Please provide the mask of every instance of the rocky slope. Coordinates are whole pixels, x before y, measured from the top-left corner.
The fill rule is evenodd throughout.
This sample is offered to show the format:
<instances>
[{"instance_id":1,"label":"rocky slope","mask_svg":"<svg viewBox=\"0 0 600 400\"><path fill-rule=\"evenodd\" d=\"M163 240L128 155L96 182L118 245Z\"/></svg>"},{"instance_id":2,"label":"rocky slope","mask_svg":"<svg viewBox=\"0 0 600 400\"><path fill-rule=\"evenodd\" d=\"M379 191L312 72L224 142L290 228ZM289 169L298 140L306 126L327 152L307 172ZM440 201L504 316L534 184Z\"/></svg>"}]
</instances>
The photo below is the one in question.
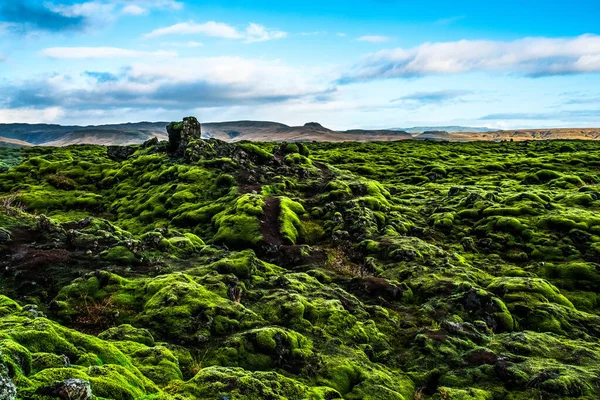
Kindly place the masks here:
<instances>
[{"instance_id":1,"label":"rocky slope","mask_svg":"<svg viewBox=\"0 0 600 400\"><path fill-rule=\"evenodd\" d=\"M456 400L595 399L600 388L600 291L599 144L595 142L458 143L401 141L389 143L238 143L199 139L197 120L169 124L170 143L153 140L129 148L86 145L0 149L0 385L2 399L244 399L415 399Z\"/></svg>"}]
</instances>

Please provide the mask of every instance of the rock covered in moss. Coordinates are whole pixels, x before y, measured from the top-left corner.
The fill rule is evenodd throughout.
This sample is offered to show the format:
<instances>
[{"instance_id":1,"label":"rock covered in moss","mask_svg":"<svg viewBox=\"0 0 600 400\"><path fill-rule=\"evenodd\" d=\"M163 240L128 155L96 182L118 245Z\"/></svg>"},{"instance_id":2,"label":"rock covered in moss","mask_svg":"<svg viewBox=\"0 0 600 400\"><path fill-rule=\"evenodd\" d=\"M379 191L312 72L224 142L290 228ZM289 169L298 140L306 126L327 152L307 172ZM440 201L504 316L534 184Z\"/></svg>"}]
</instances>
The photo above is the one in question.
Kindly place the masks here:
<instances>
[{"instance_id":1,"label":"rock covered in moss","mask_svg":"<svg viewBox=\"0 0 600 400\"><path fill-rule=\"evenodd\" d=\"M155 343L152 334L146 329L140 328L136 328L128 324L124 324L116 327L112 327L98 335L98 338L105 340L120 341L130 341L140 343L152 347Z\"/></svg>"},{"instance_id":2,"label":"rock covered in moss","mask_svg":"<svg viewBox=\"0 0 600 400\"><path fill-rule=\"evenodd\" d=\"M134 153L136 149L131 146L107 146L107 154L110 159L117 162L121 162L127 159Z\"/></svg>"},{"instance_id":3,"label":"rock covered in moss","mask_svg":"<svg viewBox=\"0 0 600 400\"><path fill-rule=\"evenodd\" d=\"M177 156L183 156L188 145L192 140L201 139L201 125L195 117L185 117L182 122L172 122L166 127L169 138L169 151Z\"/></svg>"},{"instance_id":4,"label":"rock covered in moss","mask_svg":"<svg viewBox=\"0 0 600 400\"><path fill-rule=\"evenodd\" d=\"M305 398L318 399L333 399L340 398L339 393L332 389L323 387L311 388L299 382L274 372L259 371L255 372L246 371L241 368L208 367L202 369L188 382L181 384L174 384L164 389L167 393L200 400L227 399L257 399L262 398L276 400L299 399Z\"/></svg>"}]
</instances>

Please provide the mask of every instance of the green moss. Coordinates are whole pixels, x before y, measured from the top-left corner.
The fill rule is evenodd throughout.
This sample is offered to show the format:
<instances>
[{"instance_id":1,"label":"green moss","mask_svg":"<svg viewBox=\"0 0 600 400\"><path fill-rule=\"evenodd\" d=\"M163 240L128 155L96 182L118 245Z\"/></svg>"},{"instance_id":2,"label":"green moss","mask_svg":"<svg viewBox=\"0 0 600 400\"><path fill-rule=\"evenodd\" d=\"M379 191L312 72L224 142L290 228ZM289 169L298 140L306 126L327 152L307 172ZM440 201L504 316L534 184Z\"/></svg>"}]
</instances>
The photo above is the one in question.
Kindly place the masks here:
<instances>
[{"instance_id":1,"label":"green moss","mask_svg":"<svg viewBox=\"0 0 600 400\"><path fill-rule=\"evenodd\" d=\"M229 208L214 216L212 220L218 230L212 241L216 243L222 243L236 248L243 247L248 245L252 246L258 243L262 240L262 235L260 232L260 222L259 218L262 214L262 210L264 203L262 197L258 195L247 194L239 197Z\"/></svg>"},{"instance_id":2,"label":"green moss","mask_svg":"<svg viewBox=\"0 0 600 400\"><path fill-rule=\"evenodd\" d=\"M40 371L45 369L54 368L64 368L70 366L70 361L68 357L50 353L35 353L31 356L32 360L32 369L35 371Z\"/></svg>"},{"instance_id":3,"label":"green moss","mask_svg":"<svg viewBox=\"0 0 600 400\"><path fill-rule=\"evenodd\" d=\"M95 396L110 398L261 398L344 399L481 398L521 400L533 398L594 398L599 374L600 299L597 261L600 256L600 218L596 215L600 192L596 187L600 153L597 142L557 141L518 143L428 143L415 141L371 143L227 143L212 139L191 141L181 159L168 156L164 142L135 148L129 158L119 163L110 160L103 146L33 147L6 154L10 168L0 171L0 260L10 260L0 283L0 291L39 307L23 306L0 296L0 373L14 381L22 398L36 398L35 391L71 376L91 382ZM265 219L266 198L270 202L279 197L282 211L275 218L285 245L276 247L262 238L263 224L273 222L271 202ZM52 221L38 224L30 213L45 213Z\"/></svg>"},{"instance_id":4,"label":"green moss","mask_svg":"<svg viewBox=\"0 0 600 400\"><path fill-rule=\"evenodd\" d=\"M299 203L292 200L286 197L279 197L281 211L279 216L280 230L283 237L288 243L295 244L299 239L305 235L304 227L298 216L305 213L304 207Z\"/></svg>"},{"instance_id":5,"label":"green moss","mask_svg":"<svg viewBox=\"0 0 600 400\"><path fill-rule=\"evenodd\" d=\"M241 305L212 292L205 287L195 282L191 277L184 275L169 275L148 283L146 287L150 297L144 304L143 311L137 318L138 321L162 338L177 338L176 342L185 344L202 343L209 339L214 333L220 335L230 333L240 328L240 321L251 325L257 319ZM231 321L227 323L221 320L218 329L214 318L218 315L226 317Z\"/></svg>"},{"instance_id":6,"label":"green moss","mask_svg":"<svg viewBox=\"0 0 600 400\"><path fill-rule=\"evenodd\" d=\"M201 369L193 379L183 384L174 384L164 389L167 393L202 400L206 400L225 397L235 399L269 398L275 400L282 400L296 398L305 398L313 400L325 399L323 393L333 393L324 388L310 388L299 382L281 375L274 372L249 372L239 368L210 367Z\"/></svg>"},{"instance_id":7,"label":"green moss","mask_svg":"<svg viewBox=\"0 0 600 400\"><path fill-rule=\"evenodd\" d=\"M254 144L250 143L244 143L239 146L258 160L257 161L262 163L267 162L273 159L273 154L265 150Z\"/></svg>"},{"instance_id":8,"label":"green moss","mask_svg":"<svg viewBox=\"0 0 600 400\"><path fill-rule=\"evenodd\" d=\"M110 328L98 335L98 338L111 341L129 341L143 344L151 347L155 344L153 336L148 330L140 328L136 328L128 324L124 324L117 327Z\"/></svg>"},{"instance_id":9,"label":"green moss","mask_svg":"<svg viewBox=\"0 0 600 400\"><path fill-rule=\"evenodd\" d=\"M476 388L462 389L453 388L447 387L441 387L437 389L441 399L454 400L494 400L494 394L485 390Z\"/></svg>"},{"instance_id":10,"label":"green moss","mask_svg":"<svg viewBox=\"0 0 600 400\"><path fill-rule=\"evenodd\" d=\"M251 330L231 337L215 352L213 360L206 363L232 367L242 367L247 370L265 370L273 368L285 369L289 371L299 372L315 363L319 362L317 356L312 352L312 342L302 335L289 330L273 327L268 327Z\"/></svg>"},{"instance_id":11,"label":"green moss","mask_svg":"<svg viewBox=\"0 0 600 400\"><path fill-rule=\"evenodd\" d=\"M293 153L285 156L284 160L287 164L294 165L312 165L312 161L308 158L298 153Z\"/></svg>"},{"instance_id":12,"label":"green moss","mask_svg":"<svg viewBox=\"0 0 600 400\"><path fill-rule=\"evenodd\" d=\"M133 252L132 252L124 246L117 246L107 250L104 254L100 255L107 260L126 264L131 263L136 263L139 261Z\"/></svg>"},{"instance_id":13,"label":"green moss","mask_svg":"<svg viewBox=\"0 0 600 400\"><path fill-rule=\"evenodd\" d=\"M229 257L221 259L210 265L210 269L216 270L221 274L233 274L242 279L246 279L250 278L254 275L272 271L266 264L257 258L253 251L247 250L235 254Z\"/></svg>"}]
</instances>

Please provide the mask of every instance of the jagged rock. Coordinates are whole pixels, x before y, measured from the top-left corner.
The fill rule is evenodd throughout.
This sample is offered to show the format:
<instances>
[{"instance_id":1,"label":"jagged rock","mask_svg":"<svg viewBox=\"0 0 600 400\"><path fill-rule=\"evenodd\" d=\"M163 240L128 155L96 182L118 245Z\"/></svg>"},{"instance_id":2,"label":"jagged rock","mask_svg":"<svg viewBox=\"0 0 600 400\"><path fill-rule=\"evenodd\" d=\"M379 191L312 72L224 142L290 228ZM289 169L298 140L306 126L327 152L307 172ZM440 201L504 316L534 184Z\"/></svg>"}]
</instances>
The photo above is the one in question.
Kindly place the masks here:
<instances>
[{"instance_id":1,"label":"jagged rock","mask_svg":"<svg viewBox=\"0 0 600 400\"><path fill-rule=\"evenodd\" d=\"M126 146L107 146L107 154L110 159L117 162L121 162L127 159L135 152L134 148Z\"/></svg>"},{"instance_id":2,"label":"jagged rock","mask_svg":"<svg viewBox=\"0 0 600 400\"><path fill-rule=\"evenodd\" d=\"M16 399L17 392L16 387L12 381L8 376L0 376L0 400L12 400Z\"/></svg>"},{"instance_id":3,"label":"jagged rock","mask_svg":"<svg viewBox=\"0 0 600 400\"><path fill-rule=\"evenodd\" d=\"M201 139L201 125L195 117L185 117L182 122L172 122L166 127L169 138L169 151L176 156L183 156L189 142L193 140Z\"/></svg>"},{"instance_id":4,"label":"jagged rock","mask_svg":"<svg viewBox=\"0 0 600 400\"><path fill-rule=\"evenodd\" d=\"M61 399L68 400L87 400L92 398L92 392L91 387L89 382L79 379L67 379L55 385L50 391L51 394Z\"/></svg>"}]
</instances>

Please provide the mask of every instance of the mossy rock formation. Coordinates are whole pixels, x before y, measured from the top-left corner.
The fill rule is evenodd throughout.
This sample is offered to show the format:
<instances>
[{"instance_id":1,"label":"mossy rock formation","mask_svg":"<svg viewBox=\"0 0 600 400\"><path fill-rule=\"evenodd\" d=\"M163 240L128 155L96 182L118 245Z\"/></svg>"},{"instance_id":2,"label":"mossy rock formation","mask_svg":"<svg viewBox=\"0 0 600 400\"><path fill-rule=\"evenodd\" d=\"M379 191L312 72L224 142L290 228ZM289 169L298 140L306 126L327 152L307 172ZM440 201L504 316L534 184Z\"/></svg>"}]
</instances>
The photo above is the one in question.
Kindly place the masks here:
<instances>
[{"instance_id":1,"label":"mossy rock formation","mask_svg":"<svg viewBox=\"0 0 600 400\"><path fill-rule=\"evenodd\" d=\"M87 145L54 148L36 147L0 150L0 399L238 399L391 399L459 400L596 399L600 389L600 176L600 144L596 142L468 143L409 141L383 143L230 143L201 138L200 123L193 117L169 125L169 142L149 141L143 145L110 148Z\"/></svg>"}]
</instances>

